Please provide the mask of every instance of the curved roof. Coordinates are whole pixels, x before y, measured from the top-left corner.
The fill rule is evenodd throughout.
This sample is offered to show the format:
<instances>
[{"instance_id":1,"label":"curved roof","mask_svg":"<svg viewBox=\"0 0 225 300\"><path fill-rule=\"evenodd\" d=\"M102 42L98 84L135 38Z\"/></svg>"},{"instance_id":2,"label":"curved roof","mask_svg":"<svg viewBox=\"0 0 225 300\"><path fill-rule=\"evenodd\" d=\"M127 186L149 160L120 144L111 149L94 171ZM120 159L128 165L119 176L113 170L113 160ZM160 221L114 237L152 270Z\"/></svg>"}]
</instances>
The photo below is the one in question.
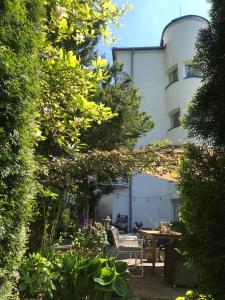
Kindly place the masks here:
<instances>
[{"instance_id":1,"label":"curved roof","mask_svg":"<svg viewBox=\"0 0 225 300\"><path fill-rule=\"evenodd\" d=\"M187 19L196 19L203 20L208 23L210 22L205 18L197 15L184 15L186 16L182 16L172 20L171 22L166 25L162 33L161 37L160 46L163 46L163 38L164 34L167 29L167 28L176 23L180 21L180 20Z\"/></svg>"}]
</instances>

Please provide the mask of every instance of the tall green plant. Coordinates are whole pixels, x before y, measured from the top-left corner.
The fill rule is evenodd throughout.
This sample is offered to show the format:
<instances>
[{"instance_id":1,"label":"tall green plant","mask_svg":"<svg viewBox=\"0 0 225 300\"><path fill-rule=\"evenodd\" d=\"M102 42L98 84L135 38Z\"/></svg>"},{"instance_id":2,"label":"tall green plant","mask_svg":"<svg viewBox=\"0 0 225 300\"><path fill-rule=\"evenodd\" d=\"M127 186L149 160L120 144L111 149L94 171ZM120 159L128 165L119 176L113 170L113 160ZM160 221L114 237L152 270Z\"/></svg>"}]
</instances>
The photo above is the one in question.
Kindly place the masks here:
<instances>
[{"instance_id":1,"label":"tall green plant","mask_svg":"<svg viewBox=\"0 0 225 300\"><path fill-rule=\"evenodd\" d=\"M202 85L198 90L190 104L185 120L185 125L189 131L189 135L206 140L214 146L225 146L225 133L224 129L225 109L225 82L224 84L225 70L224 66L225 64L225 45L224 41L225 37L225 2L218 0L209 0L212 6L210 12L210 21L208 27L201 30L196 45L197 53L195 60L202 74Z\"/></svg>"},{"instance_id":2,"label":"tall green plant","mask_svg":"<svg viewBox=\"0 0 225 300\"><path fill-rule=\"evenodd\" d=\"M184 249L189 263L193 265L199 271L200 277L200 290L209 298L221 300L225 299L225 274L224 270L225 266L225 240L224 236L225 224L224 220L225 202L224 198L225 192L224 178L225 170L225 160L224 156L225 144L224 117L225 119L225 46L224 42L225 36L225 2L217 0L210 0L212 7L210 13L210 21L209 26L201 31L196 45L197 49L196 64L197 62L203 75L202 82L202 87L199 88L190 105L184 121L190 136L199 138L203 145L200 147L196 145L190 145L186 148L186 152L181 164L180 173L180 181L179 185L183 201L181 209L181 216L186 228L186 232L183 236Z\"/></svg>"},{"instance_id":3,"label":"tall green plant","mask_svg":"<svg viewBox=\"0 0 225 300\"><path fill-rule=\"evenodd\" d=\"M0 160L0 270L0 299L9 299L13 282L23 254L25 250L25 244L34 191L34 180L33 175L34 167L32 151L35 124L34 117L36 110L36 100L38 96L38 46L40 43L40 18L42 5L40 0L3 0L0 5L0 116L0 139L1 143Z\"/></svg>"}]
</instances>

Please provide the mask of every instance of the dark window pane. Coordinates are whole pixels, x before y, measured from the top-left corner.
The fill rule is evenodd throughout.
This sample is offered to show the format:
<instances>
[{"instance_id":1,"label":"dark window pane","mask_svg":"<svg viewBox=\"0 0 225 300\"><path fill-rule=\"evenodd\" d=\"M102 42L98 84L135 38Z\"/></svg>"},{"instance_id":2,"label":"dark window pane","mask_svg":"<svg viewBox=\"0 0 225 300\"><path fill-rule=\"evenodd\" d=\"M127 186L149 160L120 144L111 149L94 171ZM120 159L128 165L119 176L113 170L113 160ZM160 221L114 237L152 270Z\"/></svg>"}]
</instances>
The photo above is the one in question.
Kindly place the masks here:
<instances>
[{"instance_id":1,"label":"dark window pane","mask_svg":"<svg viewBox=\"0 0 225 300\"><path fill-rule=\"evenodd\" d=\"M178 70L176 67L176 69L169 73L169 84L170 84L178 80Z\"/></svg>"},{"instance_id":2,"label":"dark window pane","mask_svg":"<svg viewBox=\"0 0 225 300\"><path fill-rule=\"evenodd\" d=\"M171 129L174 128L179 127L180 125L180 110L177 111L172 114L171 115Z\"/></svg>"},{"instance_id":3,"label":"dark window pane","mask_svg":"<svg viewBox=\"0 0 225 300\"><path fill-rule=\"evenodd\" d=\"M185 66L185 76L186 78L195 77L201 77L201 73L197 65L192 64L188 64L186 65Z\"/></svg>"},{"instance_id":4,"label":"dark window pane","mask_svg":"<svg viewBox=\"0 0 225 300\"><path fill-rule=\"evenodd\" d=\"M180 111L179 111L175 113L174 114L174 125L173 123L174 126L172 127L179 127L180 125L180 118L179 120L180 116Z\"/></svg>"}]
</instances>

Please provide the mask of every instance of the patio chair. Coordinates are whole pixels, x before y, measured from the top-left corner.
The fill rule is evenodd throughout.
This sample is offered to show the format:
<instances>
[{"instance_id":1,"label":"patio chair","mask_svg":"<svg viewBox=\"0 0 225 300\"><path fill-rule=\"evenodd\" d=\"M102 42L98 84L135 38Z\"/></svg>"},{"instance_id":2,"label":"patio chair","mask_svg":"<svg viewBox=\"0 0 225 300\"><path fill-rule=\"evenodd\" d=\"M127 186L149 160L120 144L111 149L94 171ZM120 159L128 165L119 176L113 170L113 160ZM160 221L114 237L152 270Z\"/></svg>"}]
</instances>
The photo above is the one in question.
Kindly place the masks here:
<instances>
[{"instance_id":1,"label":"patio chair","mask_svg":"<svg viewBox=\"0 0 225 300\"><path fill-rule=\"evenodd\" d=\"M119 235L119 231L115 228L116 229L111 229L114 241L114 250L113 255L117 258L119 254L129 254L129 258L130 262L134 255L135 262L134 266L135 268L139 268L141 272L140 275L136 275L130 271L131 275L134 277L143 277L143 239L137 239L137 237L133 236L128 236ZM138 265L137 260L140 259L140 263Z\"/></svg>"}]
</instances>

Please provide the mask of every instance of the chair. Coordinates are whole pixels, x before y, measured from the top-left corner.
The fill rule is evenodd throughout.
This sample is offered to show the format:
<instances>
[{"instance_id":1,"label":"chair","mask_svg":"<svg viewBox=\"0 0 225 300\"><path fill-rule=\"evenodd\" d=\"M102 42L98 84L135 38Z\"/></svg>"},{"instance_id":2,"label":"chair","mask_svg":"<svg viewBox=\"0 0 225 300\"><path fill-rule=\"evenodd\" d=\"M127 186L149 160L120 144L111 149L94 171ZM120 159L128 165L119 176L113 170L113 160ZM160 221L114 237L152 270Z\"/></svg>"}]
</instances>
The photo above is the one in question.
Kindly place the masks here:
<instances>
[{"instance_id":1,"label":"chair","mask_svg":"<svg viewBox=\"0 0 225 300\"><path fill-rule=\"evenodd\" d=\"M135 262L134 266L140 268L142 274L138 275L132 274L132 272L130 272L133 277L143 277L143 239L139 239L135 236L127 235L120 235L118 229L114 228L115 229L111 229L114 241L114 248L113 255L117 258L119 254L129 254L130 262L132 258L132 254L133 256L134 254ZM140 264L137 263L138 256L139 256L140 262Z\"/></svg>"}]
</instances>

